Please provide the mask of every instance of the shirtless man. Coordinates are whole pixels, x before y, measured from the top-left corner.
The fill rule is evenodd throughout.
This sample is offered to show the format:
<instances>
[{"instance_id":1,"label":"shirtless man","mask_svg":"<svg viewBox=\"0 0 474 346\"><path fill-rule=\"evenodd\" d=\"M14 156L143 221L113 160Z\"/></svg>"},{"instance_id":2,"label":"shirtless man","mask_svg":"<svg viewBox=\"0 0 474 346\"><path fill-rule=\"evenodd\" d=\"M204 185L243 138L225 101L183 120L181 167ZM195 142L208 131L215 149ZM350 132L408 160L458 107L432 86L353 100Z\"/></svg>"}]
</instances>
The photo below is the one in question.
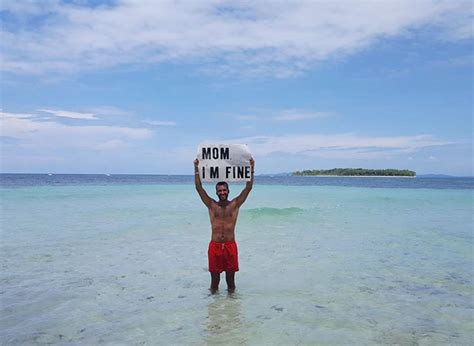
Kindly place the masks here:
<instances>
[{"instance_id":1,"label":"shirtless man","mask_svg":"<svg viewBox=\"0 0 474 346\"><path fill-rule=\"evenodd\" d=\"M239 196L230 201L228 200L229 188L227 182L220 182L216 184L216 193L218 197L218 202L210 198L202 186L198 170L199 160L194 160L195 176L195 187L201 199L208 209L212 232L211 238L208 251L209 271L211 274L211 285L210 289L211 293L215 293L218 289L220 278L220 273L226 271L226 280L229 292L233 292L235 288L234 276L236 271L239 271L238 260L238 251L234 232L240 206L244 203L253 186L254 174L254 161L252 157L250 160L251 172L251 177L242 191Z\"/></svg>"}]
</instances>

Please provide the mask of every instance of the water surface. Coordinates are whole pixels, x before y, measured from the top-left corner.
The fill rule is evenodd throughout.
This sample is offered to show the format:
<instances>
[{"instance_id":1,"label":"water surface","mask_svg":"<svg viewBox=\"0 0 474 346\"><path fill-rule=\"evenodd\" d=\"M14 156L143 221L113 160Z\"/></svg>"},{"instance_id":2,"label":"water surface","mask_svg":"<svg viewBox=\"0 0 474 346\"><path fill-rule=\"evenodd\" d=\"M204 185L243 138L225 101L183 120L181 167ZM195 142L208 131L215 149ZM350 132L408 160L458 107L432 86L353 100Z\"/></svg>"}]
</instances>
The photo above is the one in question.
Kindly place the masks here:
<instances>
[{"instance_id":1,"label":"water surface","mask_svg":"<svg viewBox=\"0 0 474 346\"><path fill-rule=\"evenodd\" d=\"M157 344L311 344L470 344L473 336L473 293L472 180L449 181L397 178L303 178L299 180L277 177L260 178L240 212L236 235L239 246L241 271L236 274L237 292L227 295L224 279L219 294L208 295L209 276L206 257L210 228L206 209L195 192L191 177L123 177L113 183L106 177L55 177L54 183L43 183L50 175L13 182L2 176L1 199L1 341L6 344ZM243 185L231 185L231 198L241 191ZM212 185L205 187L212 196Z\"/></svg>"}]
</instances>

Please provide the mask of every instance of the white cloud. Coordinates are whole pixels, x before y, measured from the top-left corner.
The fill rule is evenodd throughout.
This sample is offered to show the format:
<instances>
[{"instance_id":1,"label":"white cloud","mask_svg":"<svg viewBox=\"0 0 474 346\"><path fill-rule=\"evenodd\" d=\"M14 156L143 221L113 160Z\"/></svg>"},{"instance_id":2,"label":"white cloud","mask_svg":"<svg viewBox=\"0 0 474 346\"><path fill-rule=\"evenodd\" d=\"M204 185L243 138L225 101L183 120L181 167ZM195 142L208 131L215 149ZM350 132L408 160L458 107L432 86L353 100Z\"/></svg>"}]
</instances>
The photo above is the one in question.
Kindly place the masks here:
<instances>
[{"instance_id":1,"label":"white cloud","mask_svg":"<svg viewBox=\"0 0 474 346\"><path fill-rule=\"evenodd\" d=\"M297 74L322 61L355 53L384 38L408 35L421 28L429 28L440 37L449 40L464 40L472 37L472 4L468 1L406 0L372 1L291 1L287 2L239 1L230 2L214 1L180 1L124 0L113 4L90 7L51 1L44 5L29 3L18 5L8 1L1 8L10 14L1 29L2 70L30 74L45 74L49 72L73 72L129 64L155 64L167 61L202 62L212 66L207 69L223 73L278 76L283 78Z\"/></svg>"},{"instance_id":2,"label":"white cloud","mask_svg":"<svg viewBox=\"0 0 474 346\"><path fill-rule=\"evenodd\" d=\"M92 113L75 112L60 110L41 109L37 109L37 111L52 114L58 117L62 117L75 119L90 120L97 120L98 118Z\"/></svg>"},{"instance_id":3,"label":"white cloud","mask_svg":"<svg viewBox=\"0 0 474 346\"><path fill-rule=\"evenodd\" d=\"M445 141L437 139L430 135L399 136L387 137L373 137L350 134L336 134L332 135L314 134L307 135L267 136L259 136L247 137L223 142L244 143L248 145L255 156L266 156L274 154L284 154L337 159L369 159L390 158L396 156L404 155L415 152L424 148L436 146L442 146L452 144L452 142ZM208 142L220 142L213 140Z\"/></svg>"},{"instance_id":4,"label":"white cloud","mask_svg":"<svg viewBox=\"0 0 474 346\"><path fill-rule=\"evenodd\" d=\"M32 119L8 116L2 116L0 119L1 123L2 135L20 140L16 147L30 150L45 149L50 149L50 150L71 148L80 149L110 149L124 147L126 143L151 138L152 134L150 130L143 128L137 128L114 126L74 126L62 124L52 121L40 121Z\"/></svg>"},{"instance_id":5,"label":"white cloud","mask_svg":"<svg viewBox=\"0 0 474 346\"><path fill-rule=\"evenodd\" d=\"M124 117L133 115L133 112L113 106L99 106L101 107L96 107L88 110L92 113L95 115L99 116L119 116Z\"/></svg>"},{"instance_id":6,"label":"white cloud","mask_svg":"<svg viewBox=\"0 0 474 346\"><path fill-rule=\"evenodd\" d=\"M290 110L286 110L279 112L279 115L273 117L274 120L283 121L295 121L312 119L328 117L332 115L331 113L327 112L312 112L304 110L296 109L288 109Z\"/></svg>"},{"instance_id":7,"label":"white cloud","mask_svg":"<svg viewBox=\"0 0 474 346\"><path fill-rule=\"evenodd\" d=\"M0 117L3 118L11 118L26 119L35 117L35 115L34 114L26 113L12 113L0 111Z\"/></svg>"},{"instance_id":8,"label":"white cloud","mask_svg":"<svg viewBox=\"0 0 474 346\"><path fill-rule=\"evenodd\" d=\"M154 126L175 126L177 125L176 122L171 121L167 121L151 120L147 120L143 122Z\"/></svg>"},{"instance_id":9,"label":"white cloud","mask_svg":"<svg viewBox=\"0 0 474 346\"><path fill-rule=\"evenodd\" d=\"M255 121L262 120L266 121L270 120L281 121L294 121L307 120L321 118L330 117L335 115L335 113L327 112L320 112L302 109L296 109L268 110L263 109L254 111L259 115L250 115L244 114L240 115L234 114L222 114L225 115L230 115L236 119L240 121Z\"/></svg>"}]
</instances>

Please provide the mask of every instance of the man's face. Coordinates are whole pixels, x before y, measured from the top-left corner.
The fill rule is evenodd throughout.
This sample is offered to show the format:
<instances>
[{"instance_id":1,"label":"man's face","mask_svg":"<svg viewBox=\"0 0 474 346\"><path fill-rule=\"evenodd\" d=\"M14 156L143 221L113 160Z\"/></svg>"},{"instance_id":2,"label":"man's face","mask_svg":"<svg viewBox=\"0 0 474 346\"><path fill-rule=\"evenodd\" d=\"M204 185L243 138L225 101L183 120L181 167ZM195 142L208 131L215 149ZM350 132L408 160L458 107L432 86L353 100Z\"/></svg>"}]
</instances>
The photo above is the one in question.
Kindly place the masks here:
<instances>
[{"instance_id":1,"label":"man's face","mask_svg":"<svg viewBox=\"0 0 474 346\"><path fill-rule=\"evenodd\" d=\"M220 201L226 201L228 197L229 191L226 187L225 185L218 185L216 189L216 193L219 198Z\"/></svg>"}]
</instances>

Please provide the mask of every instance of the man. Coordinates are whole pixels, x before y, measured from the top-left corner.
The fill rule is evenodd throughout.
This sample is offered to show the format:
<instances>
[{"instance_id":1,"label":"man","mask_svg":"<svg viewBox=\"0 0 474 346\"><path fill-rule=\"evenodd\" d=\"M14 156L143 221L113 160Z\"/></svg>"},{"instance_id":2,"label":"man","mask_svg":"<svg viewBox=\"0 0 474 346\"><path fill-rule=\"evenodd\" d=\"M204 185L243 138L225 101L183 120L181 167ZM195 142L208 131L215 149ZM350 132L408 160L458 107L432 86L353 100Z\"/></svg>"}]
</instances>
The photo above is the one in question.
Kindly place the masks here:
<instances>
[{"instance_id":1,"label":"man","mask_svg":"<svg viewBox=\"0 0 474 346\"><path fill-rule=\"evenodd\" d=\"M216 193L218 197L218 202L210 198L202 186L198 170L199 160L194 160L195 176L195 187L201 199L208 209L211 225L211 238L208 251L209 271L211 274L211 285L210 289L211 293L215 293L218 289L220 278L220 273L226 271L226 280L229 292L235 291L235 282L234 280L235 272L239 271L238 260L238 251L234 232L239 210L241 206L245 201L253 186L254 174L254 159L250 158L251 176L245 187L239 196L230 201L228 200L229 188L227 182L218 182L216 185Z\"/></svg>"}]
</instances>

